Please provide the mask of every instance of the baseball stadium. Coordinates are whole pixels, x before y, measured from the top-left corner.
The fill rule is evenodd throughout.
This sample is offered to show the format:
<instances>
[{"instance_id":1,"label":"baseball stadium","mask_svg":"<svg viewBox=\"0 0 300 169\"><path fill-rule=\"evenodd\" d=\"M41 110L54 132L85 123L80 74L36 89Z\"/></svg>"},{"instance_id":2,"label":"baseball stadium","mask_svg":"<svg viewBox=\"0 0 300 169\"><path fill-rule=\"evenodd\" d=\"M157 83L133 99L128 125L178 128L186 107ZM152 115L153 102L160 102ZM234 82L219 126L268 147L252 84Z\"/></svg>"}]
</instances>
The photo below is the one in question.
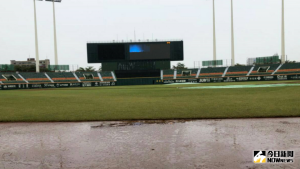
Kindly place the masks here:
<instances>
[{"instance_id":1,"label":"baseball stadium","mask_svg":"<svg viewBox=\"0 0 300 169\"><path fill-rule=\"evenodd\" d=\"M0 74L0 81L2 102L1 121L5 122L22 121L88 121L111 120L135 120L180 119L225 118L281 117L288 117L299 116L299 101L300 63L282 63L278 56L258 57L255 64L248 66L222 66L222 60L203 61L203 65L209 65L202 68L183 68L171 69L171 61L184 61L184 45L183 41L159 41L155 42L87 43L87 63L102 63L102 71L86 72L75 71L65 72L61 71L39 72L13 72L14 65L3 65ZM59 69L64 66L56 66L52 69ZM15 110L22 109L22 111Z\"/></svg>"},{"instance_id":2,"label":"baseball stadium","mask_svg":"<svg viewBox=\"0 0 300 169\"><path fill-rule=\"evenodd\" d=\"M300 168L300 100L299 23L292 19L299 16L300 0L261 0L257 1L245 0L151 0L147 1L135 0L90 0L86 1L74 0L70 1L54 0L15 0L2 2L0 8L0 169L174 169L216 169ZM289 25L287 32L284 25Z\"/></svg>"}]
</instances>

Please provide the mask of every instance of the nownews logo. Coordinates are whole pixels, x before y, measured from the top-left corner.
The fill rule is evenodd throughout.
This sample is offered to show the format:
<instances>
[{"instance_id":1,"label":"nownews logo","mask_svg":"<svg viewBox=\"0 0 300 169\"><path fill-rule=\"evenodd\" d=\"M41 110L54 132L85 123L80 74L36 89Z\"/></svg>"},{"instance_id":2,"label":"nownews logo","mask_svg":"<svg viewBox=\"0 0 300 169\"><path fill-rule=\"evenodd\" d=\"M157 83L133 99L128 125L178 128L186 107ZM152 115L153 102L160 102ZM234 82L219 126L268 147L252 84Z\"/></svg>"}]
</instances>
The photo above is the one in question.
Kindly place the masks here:
<instances>
[{"instance_id":1,"label":"nownews logo","mask_svg":"<svg viewBox=\"0 0 300 169\"><path fill-rule=\"evenodd\" d=\"M294 155L294 151L254 151L254 155L253 162L256 163L293 163L294 159L293 161Z\"/></svg>"}]
</instances>

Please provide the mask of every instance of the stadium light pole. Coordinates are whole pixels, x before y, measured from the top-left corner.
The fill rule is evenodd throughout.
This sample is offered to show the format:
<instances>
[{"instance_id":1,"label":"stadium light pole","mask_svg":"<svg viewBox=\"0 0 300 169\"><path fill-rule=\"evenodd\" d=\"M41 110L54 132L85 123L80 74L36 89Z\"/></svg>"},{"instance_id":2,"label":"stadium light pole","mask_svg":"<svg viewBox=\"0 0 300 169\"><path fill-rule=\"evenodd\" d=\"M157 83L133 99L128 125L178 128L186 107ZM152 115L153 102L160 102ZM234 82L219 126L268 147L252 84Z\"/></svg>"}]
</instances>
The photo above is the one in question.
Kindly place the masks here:
<instances>
[{"instance_id":1,"label":"stadium light pole","mask_svg":"<svg viewBox=\"0 0 300 169\"><path fill-rule=\"evenodd\" d=\"M35 1L37 0L33 0L34 4L34 13L35 29L35 42L36 58L36 71L37 73L40 72L39 61L39 53L38 44L38 40L37 25L36 10L36 3ZM41 1L43 0L38 0Z\"/></svg>"},{"instance_id":2,"label":"stadium light pole","mask_svg":"<svg viewBox=\"0 0 300 169\"><path fill-rule=\"evenodd\" d=\"M282 38L281 39L281 56L282 54L281 58L281 62L284 63L285 63L285 27L284 12L284 0L282 0L282 28L281 32L282 30L281 34Z\"/></svg>"},{"instance_id":3,"label":"stadium light pole","mask_svg":"<svg viewBox=\"0 0 300 169\"><path fill-rule=\"evenodd\" d=\"M216 60L216 40L215 25L215 2L214 4L215 0L213 0L213 60Z\"/></svg>"},{"instance_id":4,"label":"stadium light pole","mask_svg":"<svg viewBox=\"0 0 300 169\"><path fill-rule=\"evenodd\" d=\"M58 56L57 47L57 43L56 28L56 24L55 9L55 2L60 2L63 0L47 0L45 1L49 1L53 3L53 17L54 33L54 47L55 61L55 65L58 65Z\"/></svg>"},{"instance_id":5,"label":"stadium light pole","mask_svg":"<svg viewBox=\"0 0 300 169\"><path fill-rule=\"evenodd\" d=\"M235 58L234 43L234 31L233 16L233 0L231 0L231 56L232 54L231 59L231 66L234 66L235 64Z\"/></svg>"}]
</instances>

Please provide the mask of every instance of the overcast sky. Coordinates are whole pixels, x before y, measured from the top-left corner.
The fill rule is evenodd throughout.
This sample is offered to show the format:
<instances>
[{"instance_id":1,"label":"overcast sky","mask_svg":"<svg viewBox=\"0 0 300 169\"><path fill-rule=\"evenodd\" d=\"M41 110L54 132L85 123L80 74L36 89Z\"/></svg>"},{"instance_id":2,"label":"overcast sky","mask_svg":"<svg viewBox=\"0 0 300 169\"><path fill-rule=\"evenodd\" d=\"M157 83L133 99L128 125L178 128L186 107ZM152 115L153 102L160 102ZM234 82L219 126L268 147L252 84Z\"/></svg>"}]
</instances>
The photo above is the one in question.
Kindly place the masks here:
<instances>
[{"instance_id":1,"label":"overcast sky","mask_svg":"<svg viewBox=\"0 0 300 169\"><path fill-rule=\"evenodd\" d=\"M62 3L56 3L57 32L59 64L65 64L87 66L86 41L105 41L133 39L135 28L137 39L152 39L152 33L155 39L182 39L184 43L185 64L189 67L194 67L194 61L212 60L213 56L212 29L212 0L83 0L63 0ZM270 56L276 53L281 54L281 0L234 0L234 18L236 63L245 64L248 57ZM33 0L10 0L1 2L0 9L0 64L9 64L11 60L26 60L29 56L35 58ZM54 64L54 51L52 6L51 2L37 1L37 12L39 47L40 59L49 59ZM300 0L286 0L285 4L286 34L286 52L288 59L300 61ZM215 0L216 18L217 59L230 59L231 55L230 22L230 0ZM91 64L98 68L100 64ZM172 65L177 63L172 61Z\"/></svg>"}]
</instances>

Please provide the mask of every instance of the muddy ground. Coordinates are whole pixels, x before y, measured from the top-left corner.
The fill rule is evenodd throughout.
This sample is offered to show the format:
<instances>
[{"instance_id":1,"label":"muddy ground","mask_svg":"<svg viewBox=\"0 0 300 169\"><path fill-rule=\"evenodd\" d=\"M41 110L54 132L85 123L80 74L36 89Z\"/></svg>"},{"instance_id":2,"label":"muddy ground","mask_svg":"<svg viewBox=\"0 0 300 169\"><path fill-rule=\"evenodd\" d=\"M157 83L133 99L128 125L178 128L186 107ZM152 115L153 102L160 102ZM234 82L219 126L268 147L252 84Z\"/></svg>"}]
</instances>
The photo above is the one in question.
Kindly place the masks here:
<instances>
[{"instance_id":1,"label":"muddy ground","mask_svg":"<svg viewBox=\"0 0 300 169\"><path fill-rule=\"evenodd\" d=\"M96 122L74 123L0 123L0 169L97 169L113 168L117 169L134 169L151 168L164 169L168 168L177 169L183 169L244 168L248 169L265 168L289 168L293 169L300 168L300 118L276 118L272 119L242 119L220 120L174 121L141 121L119 122ZM295 154L294 163L290 164L253 164L253 150L293 150Z\"/></svg>"}]
</instances>

